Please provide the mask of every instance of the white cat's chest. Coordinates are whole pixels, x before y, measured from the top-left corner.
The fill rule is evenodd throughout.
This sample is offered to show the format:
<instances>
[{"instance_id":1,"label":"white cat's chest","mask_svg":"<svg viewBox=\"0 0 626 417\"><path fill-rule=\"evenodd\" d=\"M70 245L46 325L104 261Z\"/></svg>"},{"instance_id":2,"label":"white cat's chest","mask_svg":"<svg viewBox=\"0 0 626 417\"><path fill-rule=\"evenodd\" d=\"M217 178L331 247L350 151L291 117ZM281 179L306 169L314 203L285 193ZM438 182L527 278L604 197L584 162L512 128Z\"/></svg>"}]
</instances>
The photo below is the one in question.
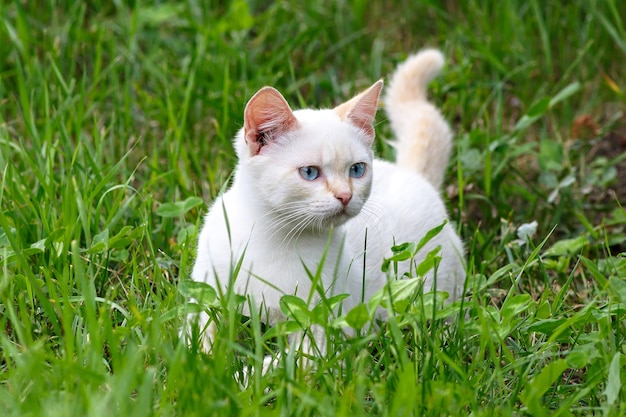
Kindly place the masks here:
<instances>
[{"instance_id":1,"label":"white cat's chest","mask_svg":"<svg viewBox=\"0 0 626 417\"><path fill-rule=\"evenodd\" d=\"M270 217L262 213L257 213L245 204L245 198L235 189L226 193L215 201L206 217L199 239L197 259L192 275L194 280L205 282L217 288L232 285L236 293L249 294L259 303L263 300L266 305L277 306L282 295L297 295L304 299L319 299L319 288L323 288L326 295L349 292L349 275L360 274L351 264L352 256L345 251L342 231L335 231L332 235L304 233L294 239L285 239L285 232L277 233ZM233 277L233 266L242 263L237 275ZM313 281L319 281L319 287L313 288Z\"/></svg>"}]
</instances>

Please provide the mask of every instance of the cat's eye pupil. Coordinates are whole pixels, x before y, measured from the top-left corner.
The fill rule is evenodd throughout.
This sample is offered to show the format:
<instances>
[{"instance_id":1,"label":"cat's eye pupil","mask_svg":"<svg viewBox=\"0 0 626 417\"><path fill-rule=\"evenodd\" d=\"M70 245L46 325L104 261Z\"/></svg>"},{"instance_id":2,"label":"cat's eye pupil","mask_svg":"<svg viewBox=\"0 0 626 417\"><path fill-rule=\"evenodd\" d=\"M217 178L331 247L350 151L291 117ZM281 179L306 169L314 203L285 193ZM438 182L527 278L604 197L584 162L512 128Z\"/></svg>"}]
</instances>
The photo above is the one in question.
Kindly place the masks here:
<instances>
[{"instance_id":1,"label":"cat's eye pupil","mask_svg":"<svg viewBox=\"0 0 626 417\"><path fill-rule=\"evenodd\" d=\"M361 162L355 164L350 167L350 176L354 178L359 178L363 176L365 172L365 164Z\"/></svg>"},{"instance_id":2,"label":"cat's eye pupil","mask_svg":"<svg viewBox=\"0 0 626 417\"><path fill-rule=\"evenodd\" d=\"M313 166L304 166L306 167L301 167L299 170L301 176L306 180L312 181L319 177L319 169Z\"/></svg>"}]
</instances>

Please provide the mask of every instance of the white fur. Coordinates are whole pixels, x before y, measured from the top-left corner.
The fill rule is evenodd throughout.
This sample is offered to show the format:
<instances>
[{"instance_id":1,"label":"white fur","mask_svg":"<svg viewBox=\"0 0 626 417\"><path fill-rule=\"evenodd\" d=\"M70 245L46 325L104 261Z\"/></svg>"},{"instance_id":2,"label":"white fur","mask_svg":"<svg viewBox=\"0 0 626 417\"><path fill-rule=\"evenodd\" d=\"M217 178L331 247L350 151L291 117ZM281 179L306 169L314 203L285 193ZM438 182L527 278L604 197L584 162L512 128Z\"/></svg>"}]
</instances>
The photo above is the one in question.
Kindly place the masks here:
<instances>
[{"instance_id":1,"label":"white fur","mask_svg":"<svg viewBox=\"0 0 626 417\"><path fill-rule=\"evenodd\" d=\"M270 145L254 141L256 132L254 126L238 133L235 142L239 160L232 187L214 202L206 217L198 242L197 258L191 278L223 289L228 285L234 264L243 257L242 269L233 284L235 292L251 296L258 305L263 304L269 315L265 320L272 323L283 318L278 303L283 294L295 294L314 303L319 299L303 266L315 272L324 253L327 257L322 270L322 285L327 295L348 293L342 309L347 311L362 300L363 291L367 300L386 283L387 277L381 271L381 263L394 243L416 242L448 217L438 191L448 161L451 136L448 126L436 109L425 100L425 86L441 68L432 52L411 58L400 66L392 81L386 104L397 138L398 164L373 159L370 145L373 138L371 125L380 87L375 91L371 89L334 110L301 110L293 112L293 120L283 117L284 130L273 135ZM437 289L448 292L452 300L460 297L465 276L462 243L449 223L418 255L416 263L431 249L440 244L443 258L437 272ZM324 177L308 182L299 174L299 167L318 166ZM367 165L363 178L348 177L349 166L362 161ZM210 349L212 333L216 330L212 325L204 339L205 349ZM337 195L352 195L345 209ZM366 229L367 233L366 265L363 271L363 253ZM426 288L432 288L433 274L426 278ZM268 101L278 102L275 89ZM401 273L411 267L406 263L401 265ZM201 321L206 323L207 316L201 314ZM264 97L251 99L263 103ZM431 166L423 161L435 161Z\"/></svg>"},{"instance_id":2,"label":"white fur","mask_svg":"<svg viewBox=\"0 0 626 417\"><path fill-rule=\"evenodd\" d=\"M450 156L452 145L452 133L448 125L437 108L427 101L426 86L440 71L444 64L443 55L438 50L426 49L416 54L411 56L397 68L387 89L385 100L385 109L397 138L396 146L397 150L397 165L416 171L433 184L436 189L440 188L443 182L446 167Z\"/></svg>"}]
</instances>

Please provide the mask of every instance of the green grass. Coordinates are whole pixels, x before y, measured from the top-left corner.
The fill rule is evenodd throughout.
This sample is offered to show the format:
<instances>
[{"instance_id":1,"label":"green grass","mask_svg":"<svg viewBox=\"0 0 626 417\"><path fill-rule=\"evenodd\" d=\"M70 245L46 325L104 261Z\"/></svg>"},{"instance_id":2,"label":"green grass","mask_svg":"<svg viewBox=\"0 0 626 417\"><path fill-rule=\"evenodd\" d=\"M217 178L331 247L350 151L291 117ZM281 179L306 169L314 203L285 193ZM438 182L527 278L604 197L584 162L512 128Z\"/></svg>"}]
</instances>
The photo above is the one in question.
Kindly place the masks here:
<instances>
[{"instance_id":1,"label":"green grass","mask_svg":"<svg viewBox=\"0 0 626 417\"><path fill-rule=\"evenodd\" d=\"M616 0L553 2L510 0L499 1L295 2L98 2L1 2L0 21L0 409L5 416L302 415L446 415L619 416L626 407L626 300L625 119L626 3ZM325 311L292 313L302 323L323 323L336 339L311 372L297 368L295 352L280 357L281 367L241 383L241 371L250 365L258 367L267 353L281 351L292 325L266 332L256 315L243 322L235 313L236 298L211 311L220 315L221 327L214 356L207 356L179 341L178 330L186 310L184 283L193 262L196 234L205 206L223 187L237 161L229 141L242 123L244 102L262 85L277 86L294 106L333 106L389 72L409 53L425 46L439 46L449 59L444 75L432 84L431 95L453 125L458 137L445 192L451 217L467 245L469 299L434 312L431 297L408 294L395 300L396 315L378 330L372 330L363 308L344 318L363 331L347 339L325 321ZM379 113L377 153L388 158L389 126ZM539 226L529 240L518 239L518 227L536 220Z\"/></svg>"}]
</instances>

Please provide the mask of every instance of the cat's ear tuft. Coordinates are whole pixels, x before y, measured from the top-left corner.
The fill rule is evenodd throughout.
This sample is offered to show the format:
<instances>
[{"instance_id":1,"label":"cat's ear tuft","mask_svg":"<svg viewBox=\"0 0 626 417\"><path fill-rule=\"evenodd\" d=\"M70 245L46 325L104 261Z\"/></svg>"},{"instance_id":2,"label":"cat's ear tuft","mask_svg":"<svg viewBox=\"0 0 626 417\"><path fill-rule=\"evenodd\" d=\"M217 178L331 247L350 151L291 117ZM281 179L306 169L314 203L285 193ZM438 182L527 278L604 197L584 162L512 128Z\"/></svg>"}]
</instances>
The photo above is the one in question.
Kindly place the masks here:
<instances>
[{"instance_id":1,"label":"cat's ear tuft","mask_svg":"<svg viewBox=\"0 0 626 417\"><path fill-rule=\"evenodd\" d=\"M250 99L246 106L244 114L244 138L251 152L251 155L256 155L260 152L262 147L266 145L275 138L295 128L297 124L297 120L284 97L275 89L271 87L263 87Z\"/></svg>"},{"instance_id":2,"label":"cat's ear tuft","mask_svg":"<svg viewBox=\"0 0 626 417\"><path fill-rule=\"evenodd\" d=\"M377 109L378 102L384 81L379 80L368 89L346 102L336 107L334 110L342 119L348 121L352 124L361 129L373 140L375 134L373 126Z\"/></svg>"}]
</instances>

